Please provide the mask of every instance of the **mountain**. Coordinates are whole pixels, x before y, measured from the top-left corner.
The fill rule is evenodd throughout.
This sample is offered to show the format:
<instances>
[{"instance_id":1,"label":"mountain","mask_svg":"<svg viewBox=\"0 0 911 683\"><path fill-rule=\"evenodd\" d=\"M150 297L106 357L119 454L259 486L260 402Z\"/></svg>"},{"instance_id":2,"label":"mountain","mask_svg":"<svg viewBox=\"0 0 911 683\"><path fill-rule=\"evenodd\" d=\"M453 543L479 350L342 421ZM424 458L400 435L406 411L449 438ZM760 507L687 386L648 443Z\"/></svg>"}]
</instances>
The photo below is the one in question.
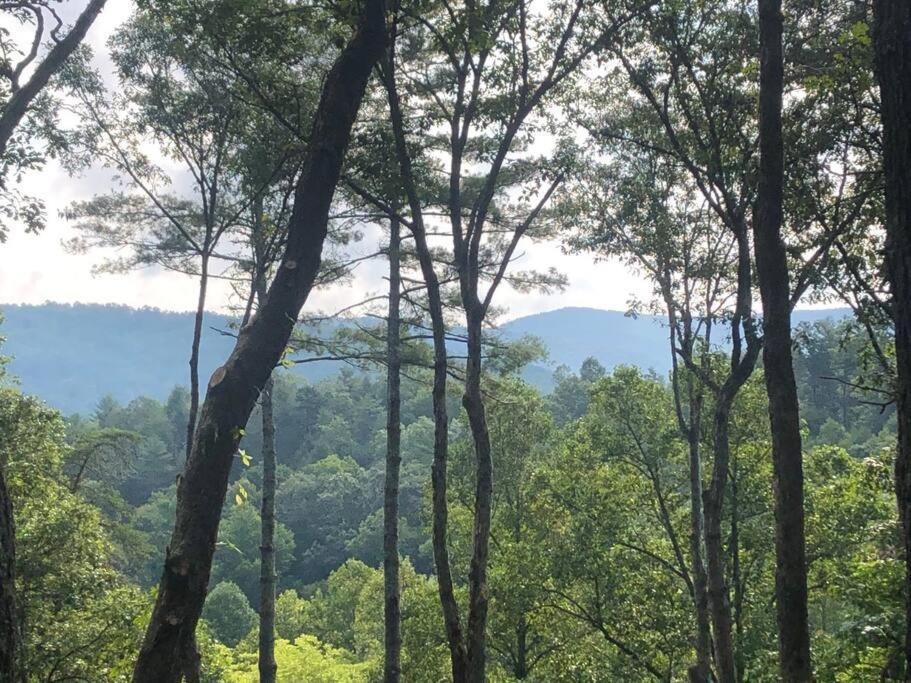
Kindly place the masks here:
<instances>
[{"instance_id":1,"label":"mountain","mask_svg":"<svg viewBox=\"0 0 911 683\"><path fill-rule=\"evenodd\" d=\"M142 395L163 400L174 386L187 383L189 346L192 329L193 314L111 305L49 303L42 305L1 305L0 334L7 338L1 353L11 356L10 373L18 378L24 391L37 395L65 413L90 412L107 393L123 403ZM659 319L648 315L632 318L620 312L588 308L564 308L512 320L499 328L508 339L531 335L541 338L549 350L549 361L527 368L525 378L545 390L551 387L553 369L561 364L577 370L584 359L592 355L608 368L620 364L630 364L664 373L669 369L666 330ZM200 373L203 383L233 348L229 316L209 313L206 317L201 347ZM339 370L337 362L312 362L295 367L295 371L315 382ZM795 323L847 315L844 309L796 311Z\"/></svg>"}]
</instances>

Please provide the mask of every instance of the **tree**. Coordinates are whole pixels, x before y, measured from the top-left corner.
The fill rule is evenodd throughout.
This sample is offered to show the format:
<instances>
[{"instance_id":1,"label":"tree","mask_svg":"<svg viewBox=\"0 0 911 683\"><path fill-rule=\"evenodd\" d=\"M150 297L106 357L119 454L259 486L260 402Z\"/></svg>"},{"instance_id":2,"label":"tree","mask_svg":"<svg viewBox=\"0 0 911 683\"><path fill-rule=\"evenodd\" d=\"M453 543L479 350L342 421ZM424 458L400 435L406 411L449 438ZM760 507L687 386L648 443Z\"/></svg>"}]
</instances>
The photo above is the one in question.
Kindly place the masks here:
<instances>
[{"instance_id":1,"label":"tree","mask_svg":"<svg viewBox=\"0 0 911 683\"><path fill-rule=\"evenodd\" d=\"M529 495L533 478L540 467L550 459L553 422L540 395L531 387L512 377L488 377L484 378L486 392L495 399L490 403L489 417L495 484L492 510L491 598L498 608L492 612L488 630L492 664L498 665L518 680L534 677L560 645L542 614L546 595L542 589L546 581L546 575L538 554L533 497ZM471 464L472 444L468 427L460 424L461 438L453 444L453 496L458 509L471 510L473 502L474 476ZM460 546L469 547L471 528L467 515L459 515L457 531Z\"/></svg>"},{"instance_id":2,"label":"tree","mask_svg":"<svg viewBox=\"0 0 911 683\"><path fill-rule=\"evenodd\" d=\"M8 34L4 29L2 44L3 53L2 70L5 100L0 115L0 159L4 159L11 138L32 104L74 51L79 47L89 29L104 7L106 0L90 0L66 35L61 37L62 20L48 3L39 1L31 2L11 3L2 7L17 23L34 25L34 35L27 52L18 62L14 62L12 57L17 48L10 42ZM21 79L26 70L33 65L43 42L48 36L53 42L53 46L34 67L28 79L23 83ZM56 23L55 27L46 31L45 26L49 19Z\"/></svg>"},{"instance_id":3,"label":"tree","mask_svg":"<svg viewBox=\"0 0 911 683\"><path fill-rule=\"evenodd\" d=\"M390 220L390 235L388 248L389 268L389 293L387 327L387 435L384 492L384 530L383 557L384 579L384 682L397 683L401 675L401 639L400 570L398 530L401 451L401 422L400 289L401 285L400 266L400 223L396 217Z\"/></svg>"},{"instance_id":4,"label":"tree","mask_svg":"<svg viewBox=\"0 0 911 683\"><path fill-rule=\"evenodd\" d=\"M202 617L210 626L216 638L229 647L234 647L256 626L256 615L243 591L233 582L225 581L217 584L209 594Z\"/></svg>"},{"instance_id":5,"label":"tree","mask_svg":"<svg viewBox=\"0 0 911 683\"><path fill-rule=\"evenodd\" d=\"M201 336L210 279L221 276L216 266L219 261L231 265L238 259L230 242L246 214L282 172L290 154L280 136L269 141L273 148L256 159L273 163L271 168L253 179L244 164L256 142L247 130L259 123L239 96L237 79L214 68L205 55L174 38L166 20L148 9L138 12L112 39L112 55L118 70L120 92L109 102L97 74L84 74L74 82L82 116L91 132L88 152L128 179L131 191L106 194L72 204L67 213L81 235L68 241L69 250L80 253L92 248L115 247L128 253L105 262L99 270L114 272L155 265L198 278L197 298L189 358L190 401L184 441L187 457L191 448L199 407L199 360ZM178 164L179 171L170 176L141 149L150 139L168 159ZM168 187L179 185L186 175L191 180L189 193L176 193Z\"/></svg>"},{"instance_id":6,"label":"tree","mask_svg":"<svg viewBox=\"0 0 911 683\"><path fill-rule=\"evenodd\" d=\"M124 671L138 635L134 621L145 606L142 595L112 568L114 551L108 528L100 510L71 490L71 479L63 468L71 452L65 440L65 425L60 415L36 399L9 387L0 389L0 429L4 435L0 454L13 507L17 510L17 569L19 649L17 677L10 680L53 680L88 677L99 671Z\"/></svg>"},{"instance_id":7,"label":"tree","mask_svg":"<svg viewBox=\"0 0 911 683\"><path fill-rule=\"evenodd\" d=\"M876 71L880 92L883 135L883 165L885 196L886 269L891 291L891 316L895 327L896 395L898 418L898 443L895 468L896 492L904 542L907 567L906 580L911 582L911 199L911 106L911 7L906 3L889 0L875 0L873 4L873 36ZM907 603L906 650L905 672L911 671L911 596L906 594Z\"/></svg>"},{"instance_id":8,"label":"tree","mask_svg":"<svg viewBox=\"0 0 911 683\"><path fill-rule=\"evenodd\" d=\"M542 20L524 1L516 6L482 10L469 3L418 18L413 38L425 64L415 69L415 59L404 61L394 53L382 65L396 152L410 216L409 222L428 296L434 342L437 443L433 474L434 506L434 555L455 680L483 680L486 660L485 634L488 606L487 571L489 549L492 485L490 443L481 388L482 364L482 333L497 288L506 280L522 288L557 286L563 281L556 273L507 273L521 240L545 236L553 225L541 214L563 177L571 155L568 142L542 158L520 158L525 133L546 116L543 109L571 82L581 64L600 49L637 8L616 18L589 14L582 2L571 5ZM446 375L445 325L438 276L427 239L426 204L439 204L452 240L451 266L459 291L460 314L465 316L467 352L463 401L474 439L476 461L475 542L469 574L469 605L464 631L455 597L446 541L446 420L444 403ZM450 133L443 143L448 166L443 184L429 203L414 175L415 152L406 122L415 119L420 111ZM509 203L509 192L522 196L524 201ZM476 161L480 171L464 173Z\"/></svg>"},{"instance_id":9,"label":"tree","mask_svg":"<svg viewBox=\"0 0 911 683\"><path fill-rule=\"evenodd\" d=\"M0 214L24 219L27 228L35 230L43 226L42 204L28 198L24 201L6 187L10 174L34 164L34 158L27 148L19 149L17 144L10 155L10 142L37 98L79 45L104 6L106 0L90 0L65 36L59 37L62 22L54 9L43 2L27 2L5 3L0 9L16 23L34 26L34 35L24 55L6 28L0 29L0 191ZM15 598L15 535L12 506L0 468L0 675L12 681L21 676L17 671L17 622ZM53 47L35 64L42 43L48 36L54 41ZM45 33L45 23L49 16L57 25ZM34 63L30 76L22 83L22 76ZM7 233L0 221L0 243Z\"/></svg>"},{"instance_id":10,"label":"tree","mask_svg":"<svg viewBox=\"0 0 911 683\"><path fill-rule=\"evenodd\" d=\"M182 674L194 677L199 665L192 638L203 604L228 475L245 425L260 391L283 353L300 310L317 275L330 205L351 131L371 69L380 56L385 42L384 6L382 0L371 0L364 5L354 34L327 75L313 123L308 151L295 190L294 208L289 225L287 246L265 304L241 331L234 351L210 380L192 450L178 488L177 517L154 610L134 672L134 681L176 682Z\"/></svg>"},{"instance_id":11,"label":"tree","mask_svg":"<svg viewBox=\"0 0 911 683\"><path fill-rule=\"evenodd\" d=\"M784 81L781 0L759 0L760 65L759 114L759 177L756 214L753 225L756 266L763 307L763 366L768 395L775 480L776 554L776 602L778 613L780 674L782 681L800 683L812 681L807 604L807 577L804 521L803 460L798 396L793 367L790 313L791 307L791 289L785 244L781 238L784 182L784 147L781 122Z\"/></svg>"}]
</instances>

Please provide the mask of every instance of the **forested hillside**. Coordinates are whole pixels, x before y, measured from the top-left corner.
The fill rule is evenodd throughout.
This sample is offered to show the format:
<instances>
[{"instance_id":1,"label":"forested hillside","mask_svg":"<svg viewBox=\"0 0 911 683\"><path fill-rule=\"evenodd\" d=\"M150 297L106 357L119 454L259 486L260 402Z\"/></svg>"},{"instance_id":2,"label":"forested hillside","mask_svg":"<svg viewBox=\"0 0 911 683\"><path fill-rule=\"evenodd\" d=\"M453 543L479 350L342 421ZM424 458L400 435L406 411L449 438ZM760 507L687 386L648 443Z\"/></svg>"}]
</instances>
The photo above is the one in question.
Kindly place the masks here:
<instances>
[{"instance_id":1,"label":"forested hillside","mask_svg":"<svg viewBox=\"0 0 911 683\"><path fill-rule=\"evenodd\" d=\"M15 305L0 306L3 317L2 333L7 337L5 353L11 357L10 369L26 393L35 394L65 414L92 411L100 398L109 395L124 403L140 395L163 401L175 386L187 384L188 341L193 331L193 314L118 306L49 304L35 306ZM514 340L530 334L545 343L546 355L523 368L523 377L547 394L553 387L553 372L561 365L577 369L586 358L593 357L608 369L624 363L664 374L670 369L666 335L666 322L650 314L632 318L621 312L570 308L510 320L499 326L500 335ZM207 313L202 334L200 375L208 378L231 349L237 320L231 316ZM300 364L294 371L314 382L338 372L341 362L334 361ZM846 309L796 311L795 324L827 318L836 320L849 315ZM329 336L334 326L326 325L309 329L313 334ZM575 333L586 329L585 336Z\"/></svg>"},{"instance_id":2,"label":"forested hillside","mask_svg":"<svg viewBox=\"0 0 911 683\"><path fill-rule=\"evenodd\" d=\"M885 683L911 680L911 2L905 0L512 0L0 0L0 344L0 683L605 683ZM55 297L68 301L138 301L149 306L25 304Z\"/></svg>"},{"instance_id":3,"label":"forested hillside","mask_svg":"<svg viewBox=\"0 0 911 683\"><path fill-rule=\"evenodd\" d=\"M492 677L562 680L567 669L638 680L651 668L659 671L688 653L686 572L674 557L673 546L686 538L685 460L666 377L627 365L608 372L592 358L578 370L562 370L550 395L509 376L491 377L490 427L494 445L496 501L491 562L497 619L491 624ZM41 676L51 660L69 672L128 671L146 594L155 585L174 516L175 483L182 468L188 393L182 386L161 402L141 395L123 403L103 397L92 411L65 419L12 389L4 389L2 415L12 440L5 442L23 529L28 530L20 576L49 590L27 608L29 616L56 626L30 635L31 669ZM276 372L273 403L279 487L276 500L277 658L287 680L372 680L382 668L383 475L385 459L384 378L348 369L315 383L285 369ZM799 327L802 342L796 365L807 431L810 576L827 586L812 601L817 637L829 646L817 663L820 675L868 680L900 631L900 619L883 620L878 606L892 604L897 616L902 573L893 551L888 457L895 430L895 412L868 405L842 382L862 373L863 342L849 324L824 322ZM262 476L262 415L255 411L233 465L202 627L204 675L213 680L248 680L254 669ZM402 385L399 545L403 560L404 679L429 682L446 676L447 654L439 623L427 527L433 440L431 399L427 382L406 380ZM747 676L767 680L773 551L768 533L770 469L761 377L747 387L734 416L732 468L742 498L732 500L742 572L734 609L754 637L741 650ZM465 563L471 534L471 447L464 417L450 425L454 562ZM72 652L74 643L104 642L96 652ZM78 536L84 540L61 557L57 544ZM597 617L598 609L611 613L610 630ZM55 517L46 519L48 500L54 500ZM448 399L454 413L459 395Z\"/></svg>"}]
</instances>

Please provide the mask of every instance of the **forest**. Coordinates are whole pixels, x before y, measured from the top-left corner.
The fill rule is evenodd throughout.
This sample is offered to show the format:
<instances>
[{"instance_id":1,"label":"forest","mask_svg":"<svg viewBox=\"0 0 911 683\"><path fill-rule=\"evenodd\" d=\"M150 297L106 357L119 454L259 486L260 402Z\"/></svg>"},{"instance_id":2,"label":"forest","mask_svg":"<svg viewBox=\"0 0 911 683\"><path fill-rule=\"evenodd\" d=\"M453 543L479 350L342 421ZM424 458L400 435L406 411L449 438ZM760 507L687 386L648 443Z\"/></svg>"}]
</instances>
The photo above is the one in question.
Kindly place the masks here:
<instances>
[{"instance_id":1,"label":"forest","mask_svg":"<svg viewBox=\"0 0 911 683\"><path fill-rule=\"evenodd\" d=\"M0 0L0 249L51 235L73 259L93 255L97 278L166 273L195 304L192 313L163 320L116 311L131 336L105 326L111 312L91 308L92 343L80 352L72 311L50 304L40 325L23 329L17 296L3 293L13 323L0 354L0 682L424 683L656 681L701 683L911 681L911 4L906 0L46 0ZM620 322L588 326L583 315L551 317L559 331L518 324L509 306L573 289L574 273L559 270L557 254L580 256L597 269L604 294L638 282ZM53 408L74 382L111 388L77 411ZM46 168L62 168L80 195L39 180ZM610 358L663 357L660 363L598 361L602 348L635 349ZM116 384L129 376L170 392L150 395ZM572 346L573 365L547 363L559 343ZM68 273L35 249L36 264L62 280ZM328 291L346 291L352 304L325 309ZM631 324L641 318L654 327L657 348ZM54 367L37 394L30 368ZM552 250L542 267L524 257L531 248ZM378 273L379 289L362 286L365 267Z\"/></svg>"}]
</instances>

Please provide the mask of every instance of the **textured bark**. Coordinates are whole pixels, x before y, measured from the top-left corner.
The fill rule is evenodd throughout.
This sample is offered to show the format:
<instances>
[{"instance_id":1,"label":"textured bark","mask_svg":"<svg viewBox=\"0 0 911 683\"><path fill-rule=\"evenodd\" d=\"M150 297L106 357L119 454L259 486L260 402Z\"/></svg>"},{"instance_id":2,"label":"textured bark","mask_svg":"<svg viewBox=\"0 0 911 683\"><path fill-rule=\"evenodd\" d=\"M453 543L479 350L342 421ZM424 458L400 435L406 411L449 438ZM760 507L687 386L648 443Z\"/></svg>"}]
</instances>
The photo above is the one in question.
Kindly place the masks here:
<instances>
[{"instance_id":1,"label":"textured bark","mask_svg":"<svg viewBox=\"0 0 911 683\"><path fill-rule=\"evenodd\" d=\"M523 680L527 678L530 672L528 653L528 625L526 616L523 611L519 617L515 626L516 648L515 659L513 669L513 674L516 679Z\"/></svg>"},{"instance_id":2,"label":"textured bark","mask_svg":"<svg viewBox=\"0 0 911 683\"><path fill-rule=\"evenodd\" d=\"M27 82L14 92L0 113L0 159L5 153L10 139L21 122L31 104L47 84L52 76L57 73L69 57L79 45L105 5L106 0L91 0L77 19L72 28L63 39L56 43L34 70Z\"/></svg>"},{"instance_id":3,"label":"textured bark","mask_svg":"<svg viewBox=\"0 0 911 683\"><path fill-rule=\"evenodd\" d=\"M782 132L783 69L781 0L759 0L760 56L759 129L760 166L756 216L753 222L755 258L763 308L763 363L769 403L774 479L776 570L776 599L778 630L780 679L785 683L803 683L812 680L807 605L807 579L804 520L804 487L798 398L792 358L790 287L786 250L781 235L783 216L784 150Z\"/></svg>"},{"instance_id":4,"label":"textured bark","mask_svg":"<svg viewBox=\"0 0 911 683\"><path fill-rule=\"evenodd\" d=\"M730 535L731 555L731 578L734 593L733 612L736 642L734 656L738 683L743 683L745 674L745 668L743 640L744 636L743 623L743 584L740 560L740 537L739 533L740 517L738 480L739 475L735 460L733 477L731 479L731 531Z\"/></svg>"},{"instance_id":5,"label":"textured bark","mask_svg":"<svg viewBox=\"0 0 911 683\"><path fill-rule=\"evenodd\" d=\"M479 301L466 302L467 318L467 347L466 384L462 402L468 416L474 444L476 463L476 489L475 494L473 550L469 572L469 609L467 633L468 680L474 683L485 683L486 643L486 624L489 601L487 578L493 482L493 472L490 439L481 390L482 350L482 314Z\"/></svg>"},{"instance_id":6,"label":"textured bark","mask_svg":"<svg viewBox=\"0 0 911 683\"><path fill-rule=\"evenodd\" d=\"M387 327L387 436L384 491L384 643L385 650L384 667L384 682L397 683L401 676L401 617L398 536L399 483L401 462L400 373L400 227L398 219L391 219L390 224L390 236L388 252L389 264L389 293Z\"/></svg>"},{"instance_id":7,"label":"textured bark","mask_svg":"<svg viewBox=\"0 0 911 683\"><path fill-rule=\"evenodd\" d=\"M167 552L155 606L134 670L133 679L136 683L176 683L180 677L181 644L194 632L204 603L221 512L226 493L229 473L244 427L257 400L288 342L295 322L317 275L330 207L344 157L370 72L382 53L385 40L384 0L367 0L356 31L326 77L313 125L307 156L297 184L285 251L265 304L238 335L236 346L225 363L213 373L200 414L192 450L178 486L176 523Z\"/></svg>"},{"instance_id":8,"label":"textured bark","mask_svg":"<svg viewBox=\"0 0 911 683\"><path fill-rule=\"evenodd\" d=\"M273 393L274 379L270 376L266 383L260 398L263 441L262 451L263 469L263 483L261 507L261 546L259 625L259 648L258 667L260 675L260 683L274 683L276 679L277 666L275 658L275 603L276 564L274 540L275 530L276 461L275 438L275 424L273 412Z\"/></svg>"},{"instance_id":9,"label":"textured bark","mask_svg":"<svg viewBox=\"0 0 911 683\"><path fill-rule=\"evenodd\" d=\"M689 539L692 570L693 596L696 621L696 663L689 671L689 680L693 683L708 683L711 679L711 635L708 593L708 580L702 550L702 543L704 532L704 518L702 502L702 469L700 443L702 398L698 397L695 405L691 404L689 429L687 433L689 444L690 514L690 534Z\"/></svg>"},{"instance_id":10,"label":"textured bark","mask_svg":"<svg viewBox=\"0 0 911 683\"><path fill-rule=\"evenodd\" d=\"M448 360L440 284L434 268L432 255L427 240L422 210L405 137L404 123L394 75L394 56L390 49L390 57L385 64L385 82L399 168L408 201L411 218L410 229L415 241L415 247L427 292L428 309L431 320L434 353L432 399L434 427L434 452L432 468L432 547L445 630L450 651L452 674L454 683L462 683L467 680L468 670L467 653L463 639L461 621L454 591L449 558L447 534L448 521L447 482L448 458L448 421L446 399Z\"/></svg>"},{"instance_id":11,"label":"textured bark","mask_svg":"<svg viewBox=\"0 0 911 683\"><path fill-rule=\"evenodd\" d=\"M730 409L731 400L723 396L716 407L714 417L714 463L711 486L704 494L705 528L705 538L707 569L708 597L712 619L716 669L719 683L734 683L736 679L736 670L733 653L733 645L731 607L725 577L724 550L722 540L722 519L724 492L727 483L730 448L729 439Z\"/></svg>"},{"instance_id":12,"label":"textured bark","mask_svg":"<svg viewBox=\"0 0 911 683\"><path fill-rule=\"evenodd\" d=\"M7 681L24 680L24 672L19 672L17 666L19 641L15 586L15 530L12 505L2 468L0 466L0 680Z\"/></svg>"},{"instance_id":13,"label":"textured bark","mask_svg":"<svg viewBox=\"0 0 911 683\"><path fill-rule=\"evenodd\" d=\"M883 131L883 167L885 184L886 234L886 270L891 289L897 371L896 396L898 424L898 444L895 468L896 493L903 534L906 562L906 623L905 644L906 676L911 675L911 593L911 512L911 4L906 0L873 0L874 21L873 32L876 72L880 87Z\"/></svg>"},{"instance_id":14,"label":"textured bark","mask_svg":"<svg viewBox=\"0 0 911 683\"><path fill-rule=\"evenodd\" d=\"M199 374L198 370L202 328L205 312L205 306L207 293L209 256L205 253L201 260L201 266L197 306L194 318L194 328L191 346L191 353L189 361L190 375L190 401L186 439L186 458L189 458L192 447L199 405Z\"/></svg>"}]
</instances>

